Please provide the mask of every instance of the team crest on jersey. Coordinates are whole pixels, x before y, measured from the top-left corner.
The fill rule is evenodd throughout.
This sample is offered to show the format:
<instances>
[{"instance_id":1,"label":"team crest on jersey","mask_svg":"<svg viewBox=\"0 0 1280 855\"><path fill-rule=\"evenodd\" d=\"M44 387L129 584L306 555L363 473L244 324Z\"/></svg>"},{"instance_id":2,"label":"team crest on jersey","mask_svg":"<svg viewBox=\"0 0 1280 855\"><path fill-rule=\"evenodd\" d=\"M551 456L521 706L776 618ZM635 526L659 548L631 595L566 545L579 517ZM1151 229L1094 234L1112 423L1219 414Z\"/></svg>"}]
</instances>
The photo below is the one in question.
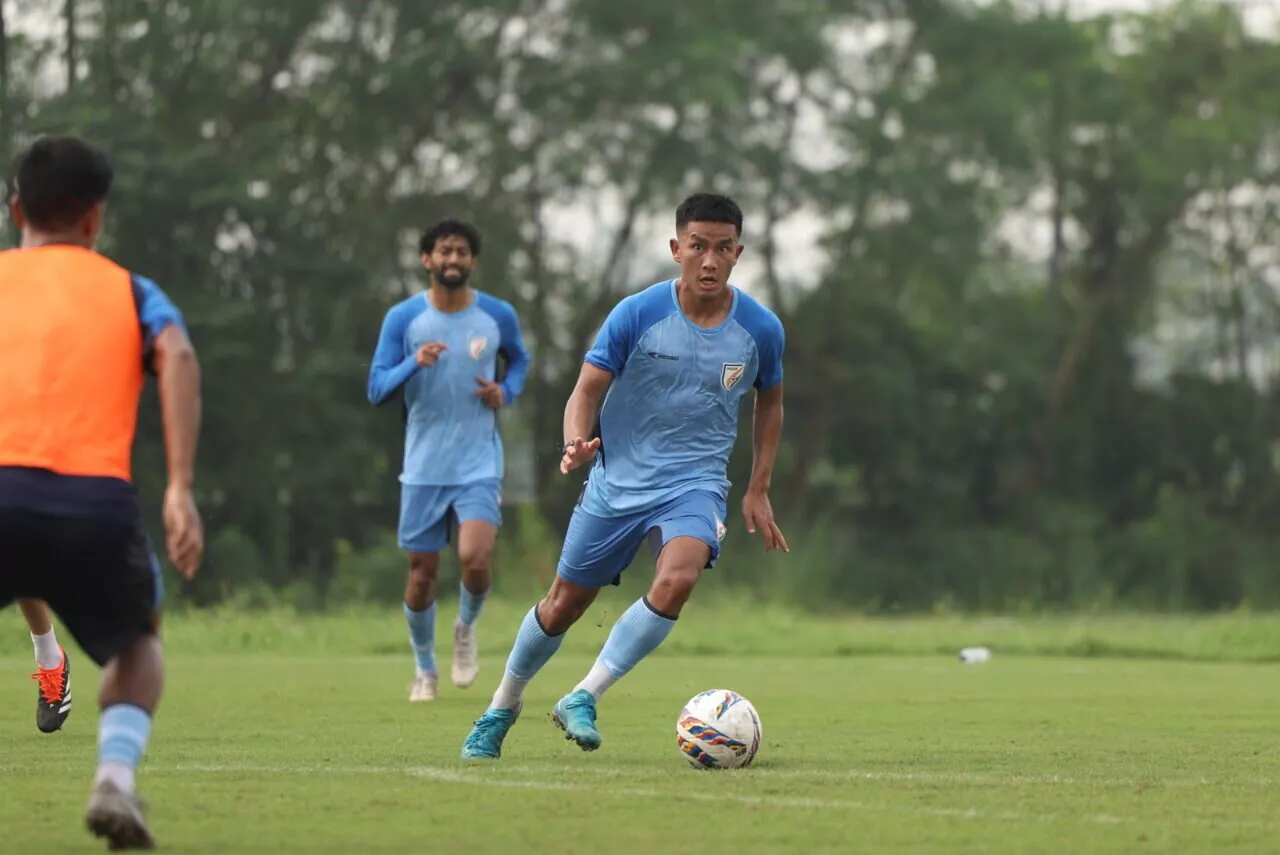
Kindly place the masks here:
<instances>
[{"instance_id":1,"label":"team crest on jersey","mask_svg":"<svg viewBox=\"0 0 1280 855\"><path fill-rule=\"evenodd\" d=\"M727 529L724 523L719 518L715 518L715 522L716 538L718 542L723 541L727 533Z\"/></svg>"},{"instance_id":2,"label":"team crest on jersey","mask_svg":"<svg viewBox=\"0 0 1280 855\"><path fill-rule=\"evenodd\" d=\"M721 381L725 390L731 390L739 383L745 372L746 367L744 363L725 363L722 368Z\"/></svg>"},{"instance_id":3,"label":"team crest on jersey","mask_svg":"<svg viewBox=\"0 0 1280 855\"><path fill-rule=\"evenodd\" d=\"M487 344L487 337L477 335L473 335L469 341L469 349L471 357L476 360L479 360L486 350Z\"/></svg>"}]
</instances>

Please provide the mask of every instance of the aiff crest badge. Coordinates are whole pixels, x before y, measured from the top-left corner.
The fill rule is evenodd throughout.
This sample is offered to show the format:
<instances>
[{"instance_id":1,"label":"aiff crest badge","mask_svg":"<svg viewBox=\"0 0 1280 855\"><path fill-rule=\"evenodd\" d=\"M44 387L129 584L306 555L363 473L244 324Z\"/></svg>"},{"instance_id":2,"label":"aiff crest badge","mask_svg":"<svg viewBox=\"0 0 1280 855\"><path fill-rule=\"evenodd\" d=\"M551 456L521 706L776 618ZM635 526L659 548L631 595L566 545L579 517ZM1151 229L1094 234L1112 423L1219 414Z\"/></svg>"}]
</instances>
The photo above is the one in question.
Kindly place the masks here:
<instances>
[{"instance_id":1,"label":"aiff crest badge","mask_svg":"<svg viewBox=\"0 0 1280 855\"><path fill-rule=\"evenodd\" d=\"M725 390L731 390L739 383L745 372L745 363L724 363L722 367L721 382Z\"/></svg>"},{"instance_id":2,"label":"aiff crest badge","mask_svg":"<svg viewBox=\"0 0 1280 855\"><path fill-rule=\"evenodd\" d=\"M469 349L471 357L475 360L479 360L484 353L487 345L487 337L477 335L473 335L469 341Z\"/></svg>"}]
</instances>

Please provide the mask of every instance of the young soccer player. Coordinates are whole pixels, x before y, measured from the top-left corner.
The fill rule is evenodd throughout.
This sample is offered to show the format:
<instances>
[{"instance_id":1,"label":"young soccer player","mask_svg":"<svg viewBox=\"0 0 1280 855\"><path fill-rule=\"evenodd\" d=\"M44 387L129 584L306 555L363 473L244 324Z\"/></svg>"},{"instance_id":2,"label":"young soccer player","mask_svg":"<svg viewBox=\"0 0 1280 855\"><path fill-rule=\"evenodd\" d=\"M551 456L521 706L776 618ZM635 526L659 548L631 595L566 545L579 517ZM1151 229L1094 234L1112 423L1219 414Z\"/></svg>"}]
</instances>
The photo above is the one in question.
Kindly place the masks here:
<instances>
[{"instance_id":1,"label":"young soccer player","mask_svg":"<svg viewBox=\"0 0 1280 855\"><path fill-rule=\"evenodd\" d=\"M398 543L408 554L409 569L403 607L416 662L416 676L410 688L410 701L431 701L437 697L438 672L435 654L436 584L441 552L455 534L462 572L459 619L455 622L452 679L457 687L470 687L479 672L475 628L492 581L492 553L501 519L500 492L505 462L496 411L513 404L522 392L530 363L513 306L467 285L480 253L481 236L471 224L448 218L427 230L420 239L420 259L430 275L430 288L395 305L385 317L368 379L367 398L376 406L387 402L402 389L406 423ZM505 376L499 381L499 357L505 364Z\"/></svg>"},{"instance_id":2,"label":"young soccer player","mask_svg":"<svg viewBox=\"0 0 1280 855\"><path fill-rule=\"evenodd\" d=\"M681 274L622 300L606 318L565 409L562 474L592 462L586 486L566 533L556 579L545 597L524 618L493 701L464 742L463 758L499 758L505 737L521 712L524 689L560 646L567 630L582 616L604 586L616 581L646 540L656 559L656 574L648 592L619 618L590 672L553 710L553 720L585 751L600 747L596 705L604 693L667 638L704 569L714 566L726 530L727 462L737 437L738 411L750 388L755 388L753 472L742 504L747 531L762 533L766 550L788 547L774 520L768 496L783 414L783 329L775 314L727 282L741 252L742 212L725 196L701 194L686 199L676 211L676 236L670 247ZM590 438L600 400L599 437Z\"/></svg>"},{"instance_id":3,"label":"young soccer player","mask_svg":"<svg viewBox=\"0 0 1280 855\"><path fill-rule=\"evenodd\" d=\"M48 137L36 141L19 158L11 214L22 233L21 248L0 253L0 608L17 599L44 600L103 673L100 686L99 761L85 820L92 834L106 838L112 851L154 848L135 788L135 772L144 754L165 675L159 631L162 592L158 562L147 541L131 473L137 413L147 367L157 373L169 477L162 509L169 553L177 569L190 579L201 564L204 531L191 492L200 413L199 368L180 313L155 284L116 265L94 251L114 173L103 154L78 138Z\"/></svg>"}]
</instances>

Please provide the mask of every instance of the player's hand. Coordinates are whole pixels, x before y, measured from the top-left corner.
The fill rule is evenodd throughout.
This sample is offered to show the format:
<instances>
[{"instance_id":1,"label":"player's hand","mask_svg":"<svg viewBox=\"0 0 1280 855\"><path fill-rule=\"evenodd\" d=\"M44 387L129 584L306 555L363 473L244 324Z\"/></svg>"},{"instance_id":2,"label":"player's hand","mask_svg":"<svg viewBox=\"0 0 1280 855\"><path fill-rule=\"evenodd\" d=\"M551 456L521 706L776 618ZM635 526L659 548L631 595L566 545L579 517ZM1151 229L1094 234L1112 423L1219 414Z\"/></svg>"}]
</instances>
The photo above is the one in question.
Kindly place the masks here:
<instances>
[{"instance_id":1,"label":"player's hand","mask_svg":"<svg viewBox=\"0 0 1280 855\"><path fill-rule=\"evenodd\" d=\"M560 465L560 470L563 475L589 462L594 458L601 444L599 437L586 441L579 437L565 444L562 459Z\"/></svg>"},{"instance_id":2,"label":"player's hand","mask_svg":"<svg viewBox=\"0 0 1280 855\"><path fill-rule=\"evenodd\" d=\"M163 507L163 521L166 532L167 550L173 564L187 580L193 579L202 561L204 546L203 526L190 489L179 485L170 485L165 493Z\"/></svg>"},{"instance_id":3,"label":"player's hand","mask_svg":"<svg viewBox=\"0 0 1280 855\"><path fill-rule=\"evenodd\" d=\"M505 403L503 390L499 384L483 377L476 377L479 387L473 395L480 398L490 409L499 410Z\"/></svg>"},{"instance_id":4,"label":"player's hand","mask_svg":"<svg viewBox=\"0 0 1280 855\"><path fill-rule=\"evenodd\" d=\"M789 548L783 535L776 523L768 495L764 492L749 490L743 500L743 513L748 533L755 534L759 529L763 538L766 551L781 549L785 552L789 552Z\"/></svg>"},{"instance_id":5,"label":"player's hand","mask_svg":"<svg viewBox=\"0 0 1280 855\"><path fill-rule=\"evenodd\" d=\"M442 352L448 349L446 345L440 342L430 342L420 346L415 355L417 364L422 367L427 367L435 364Z\"/></svg>"}]
</instances>

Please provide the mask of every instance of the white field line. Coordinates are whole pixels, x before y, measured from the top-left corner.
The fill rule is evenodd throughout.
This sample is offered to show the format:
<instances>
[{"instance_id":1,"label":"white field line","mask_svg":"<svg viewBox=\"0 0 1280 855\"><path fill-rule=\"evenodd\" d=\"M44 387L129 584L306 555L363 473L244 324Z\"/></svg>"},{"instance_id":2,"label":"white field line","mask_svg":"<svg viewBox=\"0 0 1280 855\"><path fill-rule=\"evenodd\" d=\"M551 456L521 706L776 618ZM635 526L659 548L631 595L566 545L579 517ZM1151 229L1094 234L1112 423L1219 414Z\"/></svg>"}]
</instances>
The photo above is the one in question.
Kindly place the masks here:
<instances>
[{"instance_id":1,"label":"white field line","mask_svg":"<svg viewBox=\"0 0 1280 855\"><path fill-rule=\"evenodd\" d=\"M903 772L880 770L816 770L755 768L739 772L711 772L706 774L721 776L746 776L752 779L796 780L831 783L866 781L891 781L965 785L1008 786L1029 785L1038 786L1091 787L1158 789L1269 789L1277 785L1277 780L1265 777L1221 779L1202 777L1169 778L1147 777L1076 777L1055 774L1039 775L1013 773L923 772ZM263 765L181 764L171 767L146 764L145 769L216 773L257 772L268 774L304 774L330 772L338 774L419 774L423 768L443 770L443 767L399 767L322 764L304 765ZM652 771L622 767L583 766L565 773L574 777L591 777L616 780L650 778ZM502 763L474 767L522 776L546 776L550 770L543 767ZM471 775L478 783L495 780L487 775L474 775L468 770L451 770L460 775ZM27 767L0 764L0 774L27 771ZM81 766L67 765L59 771L77 771Z\"/></svg>"},{"instance_id":2,"label":"white field line","mask_svg":"<svg viewBox=\"0 0 1280 855\"><path fill-rule=\"evenodd\" d=\"M446 783L500 789L590 793L603 796L645 799L677 799L773 809L884 813L982 821L1087 823L1092 824L1150 824L1151 817L1104 814L1040 813L963 808L932 807L891 802L743 794L711 790L665 789L651 787L606 785L599 779L637 777L636 771L582 768L567 772L564 778L547 777L547 770L524 766L496 766L502 776L457 768L412 766L302 765L208 764L148 765L145 770L191 774L403 776ZM1201 816L1182 814L1176 824L1214 827L1219 829L1280 828L1280 821ZM974 779L959 775L928 775L924 773L901 773L849 772L845 780L921 780L970 782ZM982 780L993 783L1040 783L1071 784L1073 779L1056 777L1024 778L1017 776L986 776ZM752 770L743 774L752 778L815 779L820 776L786 771ZM1185 786L1212 787L1212 782L1186 779ZM16 771L16 766L0 766L0 772ZM538 775L542 777L510 778L505 775ZM1077 783L1084 786L1100 782L1083 779ZM595 782L581 782L582 777L597 777ZM690 770L690 774L725 775ZM1150 784L1157 787L1169 783L1152 780Z\"/></svg>"}]
</instances>

